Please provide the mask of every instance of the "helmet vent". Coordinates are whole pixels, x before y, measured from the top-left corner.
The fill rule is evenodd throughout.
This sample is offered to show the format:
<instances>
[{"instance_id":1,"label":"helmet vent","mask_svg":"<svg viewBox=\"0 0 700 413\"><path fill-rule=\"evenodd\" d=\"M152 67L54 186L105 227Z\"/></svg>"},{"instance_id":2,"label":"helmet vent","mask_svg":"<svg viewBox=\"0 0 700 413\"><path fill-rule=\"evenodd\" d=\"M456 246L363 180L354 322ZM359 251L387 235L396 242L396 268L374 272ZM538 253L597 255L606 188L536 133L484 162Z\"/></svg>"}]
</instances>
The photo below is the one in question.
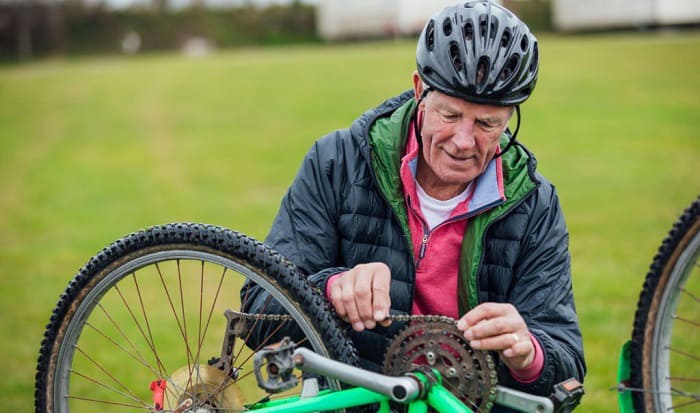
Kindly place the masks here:
<instances>
[{"instance_id":1,"label":"helmet vent","mask_svg":"<svg viewBox=\"0 0 700 413\"><path fill-rule=\"evenodd\" d=\"M454 67L457 72L461 72L463 69L463 65L462 60L460 56L459 50L459 46L455 42L451 42L450 45L449 52L451 61Z\"/></svg>"},{"instance_id":2,"label":"helmet vent","mask_svg":"<svg viewBox=\"0 0 700 413\"><path fill-rule=\"evenodd\" d=\"M505 29L502 35L501 40L501 47L503 48L507 48L511 43L512 39L512 35L510 29Z\"/></svg>"},{"instance_id":3,"label":"helmet vent","mask_svg":"<svg viewBox=\"0 0 700 413\"><path fill-rule=\"evenodd\" d=\"M443 23L443 32L445 36L450 36L452 33L452 24L449 18L446 18Z\"/></svg>"},{"instance_id":4,"label":"helmet vent","mask_svg":"<svg viewBox=\"0 0 700 413\"><path fill-rule=\"evenodd\" d=\"M523 52L527 52L527 50L529 46L529 40L527 34L526 34L522 36L520 47Z\"/></svg>"},{"instance_id":5,"label":"helmet vent","mask_svg":"<svg viewBox=\"0 0 700 413\"><path fill-rule=\"evenodd\" d=\"M495 16L490 16L485 15L481 15L479 19L479 31L480 37L485 38L487 35L487 26L490 28L488 33L489 39L494 40L496 33L497 20Z\"/></svg>"},{"instance_id":6,"label":"helmet vent","mask_svg":"<svg viewBox=\"0 0 700 413\"><path fill-rule=\"evenodd\" d=\"M483 55L479 60L477 64L476 73L476 84L481 85L485 83L487 79L487 75L489 72L489 58Z\"/></svg>"},{"instance_id":7,"label":"helmet vent","mask_svg":"<svg viewBox=\"0 0 700 413\"><path fill-rule=\"evenodd\" d=\"M432 20L428 23L428 27L426 29L426 34L425 38L426 44L428 51L432 52L434 48L435 44L435 36L434 21Z\"/></svg>"},{"instance_id":8,"label":"helmet vent","mask_svg":"<svg viewBox=\"0 0 700 413\"><path fill-rule=\"evenodd\" d=\"M464 37L467 42L471 42L473 40L474 34L474 28L471 20L464 25L463 31Z\"/></svg>"},{"instance_id":9,"label":"helmet vent","mask_svg":"<svg viewBox=\"0 0 700 413\"><path fill-rule=\"evenodd\" d=\"M507 63L501 72L500 77L501 80L505 80L509 78L517 69L521 57L517 54L513 54L509 59Z\"/></svg>"},{"instance_id":10,"label":"helmet vent","mask_svg":"<svg viewBox=\"0 0 700 413\"><path fill-rule=\"evenodd\" d=\"M484 15L480 16L479 27L479 33L482 38L486 36L486 30L487 24L486 17L487 16Z\"/></svg>"},{"instance_id":11,"label":"helmet vent","mask_svg":"<svg viewBox=\"0 0 700 413\"><path fill-rule=\"evenodd\" d=\"M535 72L537 69L537 64L539 60L538 51L538 45L536 41L533 46L533 55L531 61L530 67L529 68L530 72Z\"/></svg>"}]
</instances>

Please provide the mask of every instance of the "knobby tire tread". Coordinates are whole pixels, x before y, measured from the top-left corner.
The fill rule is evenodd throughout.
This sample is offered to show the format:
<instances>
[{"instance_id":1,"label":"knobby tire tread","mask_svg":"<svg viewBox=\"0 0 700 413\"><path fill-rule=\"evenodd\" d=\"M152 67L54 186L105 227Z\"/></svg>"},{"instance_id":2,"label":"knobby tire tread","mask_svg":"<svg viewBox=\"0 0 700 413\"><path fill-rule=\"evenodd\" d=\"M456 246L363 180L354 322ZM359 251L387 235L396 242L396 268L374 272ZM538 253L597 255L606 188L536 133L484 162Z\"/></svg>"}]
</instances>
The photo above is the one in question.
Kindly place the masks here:
<instances>
[{"instance_id":1,"label":"knobby tire tread","mask_svg":"<svg viewBox=\"0 0 700 413\"><path fill-rule=\"evenodd\" d=\"M175 223L150 228L130 234L114 242L89 260L78 272L61 295L46 327L39 354L35 379L35 412L40 413L53 411L49 394L52 390L52 377L57 366L50 364L60 344L57 339L71 320L66 318L74 313L74 308L91 287L91 282L101 271L128 255L144 249L181 245L208 250L225 256L255 269L271 278L290 299L297 302L319 333L332 358L353 365L359 365L359 358L346 330L339 323L334 313L323 296L294 265L277 252L254 239L238 232L216 226L192 223Z\"/></svg>"}]
</instances>

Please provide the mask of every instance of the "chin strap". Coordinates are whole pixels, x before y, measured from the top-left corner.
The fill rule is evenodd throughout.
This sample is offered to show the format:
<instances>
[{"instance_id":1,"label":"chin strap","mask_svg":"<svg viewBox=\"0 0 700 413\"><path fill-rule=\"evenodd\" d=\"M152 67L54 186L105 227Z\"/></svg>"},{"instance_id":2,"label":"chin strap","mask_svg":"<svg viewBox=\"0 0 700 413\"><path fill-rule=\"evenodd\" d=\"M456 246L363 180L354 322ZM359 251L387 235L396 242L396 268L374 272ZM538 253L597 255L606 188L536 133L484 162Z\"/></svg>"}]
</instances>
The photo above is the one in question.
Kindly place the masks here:
<instances>
[{"instance_id":1,"label":"chin strap","mask_svg":"<svg viewBox=\"0 0 700 413\"><path fill-rule=\"evenodd\" d=\"M520 112L520 105L515 105L516 116L517 116L516 128L513 134L509 134L509 140L505 148L495 155L494 159L501 156L516 143L517 136L520 128L521 119ZM508 130L506 132L508 135Z\"/></svg>"}]
</instances>

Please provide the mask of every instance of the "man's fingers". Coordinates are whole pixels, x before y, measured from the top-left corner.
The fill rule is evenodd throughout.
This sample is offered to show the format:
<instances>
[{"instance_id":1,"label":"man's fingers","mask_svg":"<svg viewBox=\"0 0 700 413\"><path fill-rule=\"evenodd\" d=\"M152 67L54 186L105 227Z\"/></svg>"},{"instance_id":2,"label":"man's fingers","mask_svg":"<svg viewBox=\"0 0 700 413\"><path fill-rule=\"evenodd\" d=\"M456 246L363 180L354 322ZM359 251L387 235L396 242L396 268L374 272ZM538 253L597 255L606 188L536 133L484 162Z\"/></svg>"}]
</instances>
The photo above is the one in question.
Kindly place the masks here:
<instances>
[{"instance_id":1,"label":"man's fingers","mask_svg":"<svg viewBox=\"0 0 700 413\"><path fill-rule=\"evenodd\" d=\"M372 282L373 274L370 270L362 268L364 269L358 272L355 278L354 291L354 296L359 318L364 324L365 327L370 329L375 327L373 312L373 295Z\"/></svg>"},{"instance_id":2,"label":"man's fingers","mask_svg":"<svg viewBox=\"0 0 700 413\"><path fill-rule=\"evenodd\" d=\"M335 282L331 285L330 298L331 303L336 311L337 315L343 320L348 321L347 315L347 311L345 310L345 306L342 299L342 288L339 282Z\"/></svg>"},{"instance_id":3,"label":"man's fingers","mask_svg":"<svg viewBox=\"0 0 700 413\"><path fill-rule=\"evenodd\" d=\"M354 287L354 277L349 277L346 275L337 280L339 283L342 290L341 299L346 315L348 322L350 322L354 330L361 331L364 329L364 324L360 317L356 301Z\"/></svg>"},{"instance_id":4,"label":"man's fingers","mask_svg":"<svg viewBox=\"0 0 700 413\"><path fill-rule=\"evenodd\" d=\"M513 348L518 345L522 344L519 335L512 333L508 333L481 339L474 339L469 342L472 348L483 350L501 350Z\"/></svg>"},{"instance_id":5,"label":"man's fingers","mask_svg":"<svg viewBox=\"0 0 700 413\"><path fill-rule=\"evenodd\" d=\"M389 290L391 277L389 267L382 263L359 264L338 278L331 284L330 299L337 313L342 319L349 322L355 331L361 331L365 329L373 329L378 323L383 326L388 326L391 322L387 319L390 307L390 301Z\"/></svg>"},{"instance_id":6,"label":"man's fingers","mask_svg":"<svg viewBox=\"0 0 700 413\"><path fill-rule=\"evenodd\" d=\"M483 321L492 319L504 316L510 313L517 313L517 310L511 304L497 303L484 303L477 306L464 315L458 322L458 327L461 329L465 329L475 325Z\"/></svg>"},{"instance_id":7,"label":"man's fingers","mask_svg":"<svg viewBox=\"0 0 700 413\"><path fill-rule=\"evenodd\" d=\"M526 340L521 340L517 343L503 351L503 355L508 358L511 358L527 356L533 349L532 343L528 337Z\"/></svg>"},{"instance_id":8,"label":"man's fingers","mask_svg":"<svg viewBox=\"0 0 700 413\"><path fill-rule=\"evenodd\" d=\"M384 326L388 325L385 320L387 319L391 302L389 293L390 285L390 274L387 267L387 271L378 271L372 279L372 299L373 319Z\"/></svg>"}]
</instances>

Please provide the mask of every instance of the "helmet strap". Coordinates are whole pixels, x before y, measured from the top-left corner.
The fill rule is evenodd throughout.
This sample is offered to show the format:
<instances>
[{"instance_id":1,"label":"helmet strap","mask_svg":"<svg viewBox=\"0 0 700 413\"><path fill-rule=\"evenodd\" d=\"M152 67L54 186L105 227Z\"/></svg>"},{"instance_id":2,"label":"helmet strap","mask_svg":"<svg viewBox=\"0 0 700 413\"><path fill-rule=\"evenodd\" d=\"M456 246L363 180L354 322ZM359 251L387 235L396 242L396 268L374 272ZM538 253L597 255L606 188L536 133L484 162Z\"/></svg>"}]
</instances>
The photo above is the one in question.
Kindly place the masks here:
<instances>
[{"instance_id":1,"label":"helmet strap","mask_svg":"<svg viewBox=\"0 0 700 413\"><path fill-rule=\"evenodd\" d=\"M413 114L414 133L418 142L419 147L422 147L422 133L421 135L422 123L420 126L418 125L419 121L418 116L419 111L419 107L422 102L426 97L433 89L430 87L425 87L418 100ZM420 119L421 123L422 119Z\"/></svg>"},{"instance_id":2,"label":"helmet strap","mask_svg":"<svg viewBox=\"0 0 700 413\"><path fill-rule=\"evenodd\" d=\"M505 148L498 153L498 154L494 156L494 159L499 157L503 155L512 145L516 143L517 136L520 128L521 119L520 112L520 105L515 105L515 109L517 118L516 124L516 128L513 134L509 134L507 129L506 133L509 135L509 140Z\"/></svg>"}]
</instances>

